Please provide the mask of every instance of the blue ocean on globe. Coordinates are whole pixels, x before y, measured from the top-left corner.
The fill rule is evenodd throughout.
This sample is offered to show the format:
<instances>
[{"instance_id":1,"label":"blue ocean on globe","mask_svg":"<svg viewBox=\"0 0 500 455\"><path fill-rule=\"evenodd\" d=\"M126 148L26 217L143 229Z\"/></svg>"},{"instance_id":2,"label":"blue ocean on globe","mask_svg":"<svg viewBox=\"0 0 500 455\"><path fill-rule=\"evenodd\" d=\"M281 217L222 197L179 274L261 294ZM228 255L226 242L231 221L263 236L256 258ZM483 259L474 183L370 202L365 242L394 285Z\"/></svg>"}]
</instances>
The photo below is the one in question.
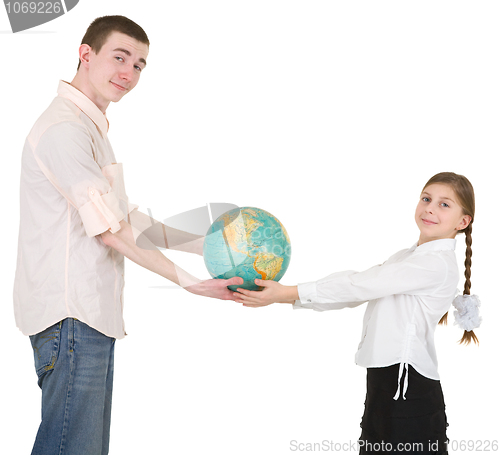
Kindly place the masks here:
<instances>
[{"instance_id":1,"label":"blue ocean on globe","mask_svg":"<svg viewBox=\"0 0 500 455\"><path fill-rule=\"evenodd\" d=\"M262 289L254 283L255 279L280 281L289 266L291 255L291 245L287 231L278 219L267 211L253 207L244 207L230 210L216 219L207 232L204 243L203 252L206 267L212 278L227 279L234 277L242 277L244 281L243 285L229 286L230 290L235 290L239 287L250 290L258 290Z\"/></svg>"}]
</instances>

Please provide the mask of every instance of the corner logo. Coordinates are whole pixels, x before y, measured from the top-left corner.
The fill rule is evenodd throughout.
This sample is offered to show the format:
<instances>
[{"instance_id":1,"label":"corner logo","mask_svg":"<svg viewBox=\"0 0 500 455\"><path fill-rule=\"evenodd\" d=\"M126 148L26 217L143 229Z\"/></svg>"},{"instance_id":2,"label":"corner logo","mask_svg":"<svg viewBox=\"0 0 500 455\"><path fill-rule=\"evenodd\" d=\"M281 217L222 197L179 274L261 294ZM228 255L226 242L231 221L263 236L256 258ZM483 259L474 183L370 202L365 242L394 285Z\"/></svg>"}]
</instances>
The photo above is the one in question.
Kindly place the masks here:
<instances>
[{"instance_id":1,"label":"corner logo","mask_svg":"<svg viewBox=\"0 0 500 455\"><path fill-rule=\"evenodd\" d=\"M13 33L29 29L58 18L72 9L78 4L79 0L63 0L41 1L26 1L4 0L4 3Z\"/></svg>"}]
</instances>

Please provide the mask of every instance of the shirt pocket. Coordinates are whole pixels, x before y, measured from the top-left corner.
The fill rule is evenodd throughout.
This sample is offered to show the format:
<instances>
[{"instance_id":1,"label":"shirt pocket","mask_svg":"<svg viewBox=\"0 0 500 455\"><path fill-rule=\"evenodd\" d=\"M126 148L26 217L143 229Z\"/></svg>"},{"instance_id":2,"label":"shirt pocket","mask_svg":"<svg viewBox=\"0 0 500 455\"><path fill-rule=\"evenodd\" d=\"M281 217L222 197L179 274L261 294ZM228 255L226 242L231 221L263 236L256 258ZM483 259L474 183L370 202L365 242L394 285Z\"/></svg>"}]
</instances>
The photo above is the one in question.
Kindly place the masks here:
<instances>
[{"instance_id":1,"label":"shirt pocket","mask_svg":"<svg viewBox=\"0 0 500 455\"><path fill-rule=\"evenodd\" d=\"M114 163L116 164L107 165L101 168L101 171L108 181L111 187L116 194L118 198L126 197L124 184L123 177L123 168L122 163Z\"/></svg>"},{"instance_id":2,"label":"shirt pocket","mask_svg":"<svg viewBox=\"0 0 500 455\"><path fill-rule=\"evenodd\" d=\"M129 207L128 198L126 194L124 180L122 163L114 163L116 164L107 165L101 168L101 171L108 181L115 195L119 202L119 206L121 211L126 214L132 210L132 206Z\"/></svg>"},{"instance_id":3,"label":"shirt pocket","mask_svg":"<svg viewBox=\"0 0 500 455\"><path fill-rule=\"evenodd\" d=\"M39 379L39 386L43 377L46 373L53 369L58 358L61 339L61 333L62 321L54 325L35 335L30 336L30 339L33 350L35 367L37 375Z\"/></svg>"}]
</instances>

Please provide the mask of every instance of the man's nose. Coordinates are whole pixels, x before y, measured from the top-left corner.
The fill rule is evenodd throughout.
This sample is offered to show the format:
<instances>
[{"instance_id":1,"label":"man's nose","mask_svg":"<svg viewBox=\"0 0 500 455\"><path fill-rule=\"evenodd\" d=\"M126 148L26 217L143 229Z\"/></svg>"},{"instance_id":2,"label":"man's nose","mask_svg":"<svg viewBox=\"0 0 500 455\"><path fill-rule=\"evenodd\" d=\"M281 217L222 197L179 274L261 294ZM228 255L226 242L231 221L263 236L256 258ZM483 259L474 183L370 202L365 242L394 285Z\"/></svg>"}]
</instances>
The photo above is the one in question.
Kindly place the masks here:
<instances>
[{"instance_id":1,"label":"man's nose","mask_svg":"<svg viewBox=\"0 0 500 455\"><path fill-rule=\"evenodd\" d=\"M121 71L120 74L120 78L129 81L131 80L134 68L132 67L134 66L124 66Z\"/></svg>"}]
</instances>

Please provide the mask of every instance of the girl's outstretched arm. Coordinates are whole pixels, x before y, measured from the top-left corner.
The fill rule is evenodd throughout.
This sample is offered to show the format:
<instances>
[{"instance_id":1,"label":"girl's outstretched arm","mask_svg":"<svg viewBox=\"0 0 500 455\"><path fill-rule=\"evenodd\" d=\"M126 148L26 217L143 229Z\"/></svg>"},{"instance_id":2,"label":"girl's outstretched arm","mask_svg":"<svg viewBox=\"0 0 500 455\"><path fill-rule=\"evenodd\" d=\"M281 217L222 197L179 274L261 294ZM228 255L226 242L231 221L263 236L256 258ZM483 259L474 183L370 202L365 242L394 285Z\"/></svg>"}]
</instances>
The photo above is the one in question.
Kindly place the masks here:
<instances>
[{"instance_id":1,"label":"girl's outstretched arm","mask_svg":"<svg viewBox=\"0 0 500 455\"><path fill-rule=\"evenodd\" d=\"M289 303L293 304L299 298L297 286L284 286L277 282L269 280L262 280L256 279L255 284L264 288L262 291L251 291L239 288L237 290L234 294L234 300L248 307L259 307L266 306L273 303Z\"/></svg>"}]
</instances>

